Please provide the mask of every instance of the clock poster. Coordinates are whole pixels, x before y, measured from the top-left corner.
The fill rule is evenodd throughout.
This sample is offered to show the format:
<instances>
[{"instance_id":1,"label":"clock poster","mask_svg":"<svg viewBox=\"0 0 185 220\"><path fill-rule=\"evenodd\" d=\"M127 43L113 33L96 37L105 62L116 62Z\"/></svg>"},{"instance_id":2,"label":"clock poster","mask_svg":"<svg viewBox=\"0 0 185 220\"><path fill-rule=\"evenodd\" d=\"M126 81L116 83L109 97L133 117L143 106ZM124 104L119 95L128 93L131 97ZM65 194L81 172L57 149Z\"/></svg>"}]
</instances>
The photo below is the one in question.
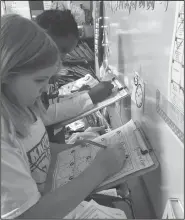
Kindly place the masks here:
<instances>
[{"instance_id":1,"label":"clock poster","mask_svg":"<svg viewBox=\"0 0 185 220\"><path fill-rule=\"evenodd\" d=\"M134 103L135 103L136 107L140 109L144 109L144 101L145 89L145 85L138 72L135 72L134 78L133 79L133 83L132 83L133 85L132 94L131 98Z\"/></svg>"}]
</instances>

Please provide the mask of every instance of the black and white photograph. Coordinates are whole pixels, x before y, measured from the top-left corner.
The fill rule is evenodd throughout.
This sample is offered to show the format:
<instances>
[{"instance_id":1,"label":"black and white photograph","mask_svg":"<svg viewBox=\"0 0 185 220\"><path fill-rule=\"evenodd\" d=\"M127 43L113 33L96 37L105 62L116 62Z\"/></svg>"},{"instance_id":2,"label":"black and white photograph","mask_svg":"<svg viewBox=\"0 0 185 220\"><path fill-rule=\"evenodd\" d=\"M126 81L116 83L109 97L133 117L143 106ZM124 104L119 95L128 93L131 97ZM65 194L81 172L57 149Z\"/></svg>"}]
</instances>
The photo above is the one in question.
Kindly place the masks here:
<instances>
[{"instance_id":1,"label":"black and white photograph","mask_svg":"<svg viewBox=\"0 0 185 220\"><path fill-rule=\"evenodd\" d=\"M1 1L1 27L0 38L1 60L0 71L1 83L1 219L147 219L184 219L184 1Z\"/></svg>"}]
</instances>

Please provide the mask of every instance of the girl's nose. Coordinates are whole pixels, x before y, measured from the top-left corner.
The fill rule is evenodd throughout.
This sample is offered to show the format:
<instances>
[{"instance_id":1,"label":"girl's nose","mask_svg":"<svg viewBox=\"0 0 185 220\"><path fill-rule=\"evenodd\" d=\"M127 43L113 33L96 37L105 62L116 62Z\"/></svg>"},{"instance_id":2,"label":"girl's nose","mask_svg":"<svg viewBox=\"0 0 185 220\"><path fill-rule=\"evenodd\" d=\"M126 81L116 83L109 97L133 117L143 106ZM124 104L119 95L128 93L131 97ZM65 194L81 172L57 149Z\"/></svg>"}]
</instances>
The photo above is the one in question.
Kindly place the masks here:
<instances>
[{"instance_id":1,"label":"girl's nose","mask_svg":"<svg viewBox=\"0 0 185 220\"><path fill-rule=\"evenodd\" d=\"M41 93L46 92L50 91L49 90L49 84L45 85L41 90Z\"/></svg>"}]
</instances>

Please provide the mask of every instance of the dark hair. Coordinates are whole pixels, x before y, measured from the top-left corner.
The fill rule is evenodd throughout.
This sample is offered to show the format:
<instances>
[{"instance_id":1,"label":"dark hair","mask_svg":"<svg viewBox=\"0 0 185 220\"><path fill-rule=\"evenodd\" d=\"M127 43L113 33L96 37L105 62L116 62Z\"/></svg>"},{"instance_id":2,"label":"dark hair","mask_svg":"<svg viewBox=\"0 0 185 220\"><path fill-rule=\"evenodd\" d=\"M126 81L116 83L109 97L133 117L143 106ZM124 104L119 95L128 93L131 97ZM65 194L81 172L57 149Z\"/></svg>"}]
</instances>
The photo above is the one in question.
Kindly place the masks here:
<instances>
[{"instance_id":1,"label":"dark hair","mask_svg":"<svg viewBox=\"0 0 185 220\"><path fill-rule=\"evenodd\" d=\"M58 10L46 10L41 14L37 16L36 21L38 25L45 29L51 34L57 37L61 36L64 37L69 36L67 35L71 34L79 38L78 26L70 10L62 10L64 11Z\"/></svg>"}]
</instances>

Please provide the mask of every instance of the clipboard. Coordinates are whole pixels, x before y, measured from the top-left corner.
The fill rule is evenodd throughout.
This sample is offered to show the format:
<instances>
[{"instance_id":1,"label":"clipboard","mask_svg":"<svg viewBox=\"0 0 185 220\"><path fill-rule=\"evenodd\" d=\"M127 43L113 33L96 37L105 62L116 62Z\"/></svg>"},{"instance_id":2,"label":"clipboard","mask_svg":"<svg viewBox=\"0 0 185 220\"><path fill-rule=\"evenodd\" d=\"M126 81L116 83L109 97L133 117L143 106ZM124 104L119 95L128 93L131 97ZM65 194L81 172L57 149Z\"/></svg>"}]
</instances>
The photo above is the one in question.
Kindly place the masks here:
<instances>
[{"instance_id":1,"label":"clipboard","mask_svg":"<svg viewBox=\"0 0 185 220\"><path fill-rule=\"evenodd\" d=\"M143 175L156 169L159 165L159 163L152 148L144 134L144 133L137 123L132 120L125 127L114 129L112 133L108 135L106 134L99 137L92 141L104 145L112 142L106 142L109 140L114 140L115 138L115 143L119 143L125 147L126 152L131 156L126 163L128 163L121 171L105 180L91 193L95 193L107 189L114 188L122 184L130 178ZM85 149L78 147L75 149L71 149L61 152L58 157L53 178L53 189L59 186L64 185L71 180L76 177L87 168L90 163L86 159L94 159L99 148L94 149L91 143L91 149ZM143 142L139 142L135 132L136 130L140 132L139 136L142 138ZM149 150L147 154L142 154L141 149ZM112 136L113 139L108 139ZM71 164L69 166L65 164ZM105 135L108 137L106 139Z\"/></svg>"},{"instance_id":2,"label":"clipboard","mask_svg":"<svg viewBox=\"0 0 185 220\"><path fill-rule=\"evenodd\" d=\"M127 175L126 176L115 181L109 183L105 185L97 187L92 193L93 194L103 190L106 190L111 188L115 188L115 187L124 183L133 177L137 177L145 175L145 174L150 172L153 171L159 167L159 162L151 145L145 134L140 125L138 121L135 121L134 123L139 131L148 150L148 152L154 164L153 165L149 167L135 172Z\"/></svg>"},{"instance_id":3,"label":"clipboard","mask_svg":"<svg viewBox=\"0 0 185 220\"><path fill-rule=\"evenodd\" d=\"M63 127L64 126L67 125L73 122L81 119L99 110L103 109L103 108L108 106L116 102L117 102L122 99L129 97L130 95L125 87L123 90L117 92L113 92L111 96L110 96L106 99L103 101L93 106L93 108L76 117L66 120L61 123Z\"/></svg>"},{"instance_id":4,"label":"clipboard","mask_svg":"<svg viewBox=\"0 0 185 220\"><path fill-rule=\"evenodd\" d=\"M116 75L112 74L109 74L112 80L112 83L116 89L115 91L113 88L113 91L111 95L106 99L105 100L94 105L93 104L93 108L75 117L65 120L61 122L61 126L64 126L73 123L73 122L81 119L93 113L119 101L122 99L127 98L129 98L130 94L128 88L121 83ZM75 82L82 80L82 78L80 79L65 85L66 89L66 91L70 94L62 95L60 91L59 94L59 98L61 101L65 101L66 99L70 99L81 94L83 94L87 93L87 91L83 91L71 93L71 91ZM98 81L91 75L90 74L91 80L95 80L93 84L91 83L93 85L86 84L89 85L91 87L96 84L98 84ZM56 102L60 102L59 100Z\"/></svg>"}]
</instances>

